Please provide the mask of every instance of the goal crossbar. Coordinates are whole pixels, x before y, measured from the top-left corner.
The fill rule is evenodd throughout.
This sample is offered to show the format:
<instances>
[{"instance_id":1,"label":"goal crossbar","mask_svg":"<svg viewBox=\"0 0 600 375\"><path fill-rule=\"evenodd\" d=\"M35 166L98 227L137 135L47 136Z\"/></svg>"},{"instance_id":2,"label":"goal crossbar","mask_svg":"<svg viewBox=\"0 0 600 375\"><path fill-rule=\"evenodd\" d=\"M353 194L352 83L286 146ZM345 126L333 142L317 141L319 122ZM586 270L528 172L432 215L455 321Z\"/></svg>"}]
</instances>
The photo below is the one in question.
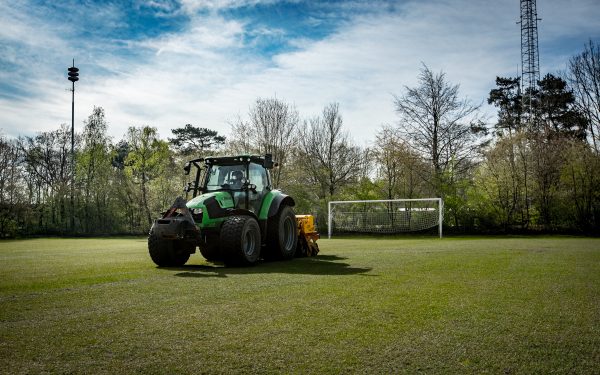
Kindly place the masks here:
<instances>
[{"instance_id":1,"label":"goal crossbar","mask_svg":"<svg viewBox=\"0 0 600 375\"><path fill-rule=\"evenodd\" d=\"M363 203L365 208L362 212L342 212L337 216L343 216L346 221L357 221L363 224L367 221L373 232L386 233L395 233L405 231L420 230L438 226L439 237L442 238L443 209L443 200L440 198L415 198L417 199L365 200L343 201L330 201L328 204L328 238L331 238L335 222L334 216L336 213L332 208L337 205L355 206ZM412 202L430 202L437 205L437 214L434 208L428 207L424 208L418 207L412 207ZM388 205L384 210L379 209L378 212L368 212L366 208L370 204L380 204L384 203ZM426 216L429 221L418 228L412 229L415 226L410 224L410 220L416 221ZM368 228L358 231L365 232L371 232ZM401 221L403 224L395 224L394 221ZM405 230L399 229L400 225L406 227ZM408 217L408 223L401 219ZM403 203L405 207L400 207Z\"/></svg>"}]
</instances>

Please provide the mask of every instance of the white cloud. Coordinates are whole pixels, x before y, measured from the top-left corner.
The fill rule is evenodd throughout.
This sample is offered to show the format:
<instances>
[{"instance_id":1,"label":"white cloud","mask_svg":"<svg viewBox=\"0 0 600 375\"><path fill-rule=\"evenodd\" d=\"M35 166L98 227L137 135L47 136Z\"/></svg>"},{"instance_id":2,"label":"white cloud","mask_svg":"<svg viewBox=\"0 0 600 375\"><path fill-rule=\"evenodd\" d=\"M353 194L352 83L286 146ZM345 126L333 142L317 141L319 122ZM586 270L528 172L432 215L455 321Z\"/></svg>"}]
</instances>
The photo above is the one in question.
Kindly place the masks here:
<instances>
[{"instance_id":1,"label":"white cloud","mask_svg":"<svg viewBox=\"0 0 600 375\"><path fill-rule=\"evenodd\" d=\"M338 100L347 127L357 141L371 139L381 124L396 122L391 94L401 94L403 87L415 85L422 61L436 71L444 69L450 82L461 84L461 93L476 102L482 102L493 85L496 75L509 74L519 57L517 48L507 55L506 49L512 45L506 36L512 33L513 45L518 42L518 31L507 27L494 31L483 28L479 33L472 33L473 25L463 26L467 20L471 22L481 9L472 9L471 13L461 12L449 6L432 7L411 5L401 14L376 14L358 18L327 39L309 44L305 42L301 50L276 56L274 66L250 77L244 77L232 87L228 87L216 96L216 101L226 103L228 98L234 98L233 102L251 103L256 96L278 96L294 102L305 117L319 114L324 105ZM495 31L499 37L494 40L490 37ZM481 21L492 21L490 16ZM507 15L508 22L513 20Z\"/></svg>"},{"instance_id":2,"label":"white cloud","mask_svg":"<svg viewBox=\"0 0 600 375\"><path fill-rule=\"evenodd\" d=\"M182 8L189 14L195 14L199 11L203 10L216 11L227 9L232 9L253 6L260 4L269 5L278 2L278 0L181 0Z\"/></svg>"},{"instance_id":3,"label":"white cloud","mask_svg":"<svg viewBox=\"0 0 600 375\"><path fill-rule=\"evenodd\" d=\"M109 49L106 55L93 54L93 61L80 60L92 69L92 63L110 71L109 75L95 74L93 70L83 72L76 93L76 126L81 129L83 121L95 105L104 107L110 124L109 132L119 139L130 125L155 125L163 137L170 136L170 129L189 123L214 129L226 135L231 131L228 122L238 114L244 116L257 97L277 97L295 104L304 118L319 114L324 106L333 101L339 102L346 127L358 143L363 144L372 139L381 124L396 122L392 94L401 94L404 86L415 86L422 61L434 71L444 70L450 82L461 86L461 94L478 103L485 100L497 75L515 75L520 61L518 15L518 2L473 1L408 2L397 12L373 12L347 20L335 33L321 40L300 39L286 42L296 47L294 51L281 53L270 60L253 52L245 38L250 35L281 36L282 30L251 30L244 21L227 19L215 13L197 15L198 10L240 6L241 1L184 2L191 17L189 25L182 31L126 44L130 50L144 59L138 60L112 55ZM60 123L70 123L70 91L62 70L36 82L38 93L22 101L0 96L0 127L10 136L57 128ZM595 19L597 11L565 11L571 21L586 24L578 34L584 44L590 32L599 32ZM572 27L564 20L553 23L560 11L545 11L544 26L556 28L551 34L558 38L563 33L572 33ZM39 37L32 36L31 45L66 43L53 33L50 26L41 24ZM33 23L18 18L13 34L26 33ZM154 7L173 12L172 3L155 2ZM558 0L537 6L562 9ZM590 6L589 0L572 3L571 8ZM544 65L549 70L559 69L558 61ZM550 44L549 36L539 36ZM485 107L492 114L494 109Z\"/></svg>"},{"instance_id":4,"label":"white cloud","mask_svg":"<svg viewBox=\"0 0 600 375\"><path fill-rule=\"evenodd\" d=\"M132 45L153 49L158 54L170 52L191 56L201 55L206 56L212 56L219 51L228 49L242 47L241 43L244 31L244 24L237 21L228 21L221 18L212 16L214 17L196 17L186 29L185 33L172 33L160 36L154 39L146 40Z\"/></svg>"}]
</instances>

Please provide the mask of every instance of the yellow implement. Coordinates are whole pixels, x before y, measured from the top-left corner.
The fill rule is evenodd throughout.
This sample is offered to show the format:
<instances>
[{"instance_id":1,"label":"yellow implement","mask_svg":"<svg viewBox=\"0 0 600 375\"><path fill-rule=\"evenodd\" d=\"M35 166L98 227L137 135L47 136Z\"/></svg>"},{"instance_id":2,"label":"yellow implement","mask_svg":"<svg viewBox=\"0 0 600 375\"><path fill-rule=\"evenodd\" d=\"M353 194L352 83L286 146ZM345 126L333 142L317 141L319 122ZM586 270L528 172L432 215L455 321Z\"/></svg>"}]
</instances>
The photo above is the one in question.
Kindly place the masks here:
<instances>
[{"instance_id":1,"label":"yellow implement","mask_svg":"<svg viewBox=\"0 0 600 375\"><path fill-rule=\"evenodd\" d=\"M315 230L314 221L314 217L311 215L296 215L296 219L298 230L298 248L296 254L298 256L315 256L318 254L319 250L318 246L316 242L320 237L319 233Z\"/></svg>"}]
</instances>

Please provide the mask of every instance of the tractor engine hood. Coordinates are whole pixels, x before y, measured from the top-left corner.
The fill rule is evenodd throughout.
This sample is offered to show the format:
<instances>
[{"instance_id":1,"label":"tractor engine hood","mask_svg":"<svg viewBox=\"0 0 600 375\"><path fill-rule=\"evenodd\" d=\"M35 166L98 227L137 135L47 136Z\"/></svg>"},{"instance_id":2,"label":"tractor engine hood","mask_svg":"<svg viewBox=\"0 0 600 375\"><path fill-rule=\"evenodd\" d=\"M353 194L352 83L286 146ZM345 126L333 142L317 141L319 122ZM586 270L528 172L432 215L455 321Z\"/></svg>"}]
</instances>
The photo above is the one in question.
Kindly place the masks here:
<instances>
[{"instance_id":1,"label":"tractor engine hood","mask_svg":"<svg viewBox=\"0 0 600 375\"><path fill-rule=\"evenodd\" d=\"M186 203L186 207L191 210L195 220L202 229L219 227L222 221L222 218L229 216L234 209L234 202L230 193L223 191L216 191L203 194L192 199Z\"/></svg>"},{"instance_id":2,"label":"tractor engine hood","mask_svg":"<svg viewBox=\"0 0 600 375\"><path fill-rule=\"evenodd\" d=\"M203 194L196 197L187 202L186 206L190 209L206 209L207 204L210 204L214 199L221 209L234 208L234 202L232 197L230 193L222 191L212 192Z\"/></svg>"}]
</instances>

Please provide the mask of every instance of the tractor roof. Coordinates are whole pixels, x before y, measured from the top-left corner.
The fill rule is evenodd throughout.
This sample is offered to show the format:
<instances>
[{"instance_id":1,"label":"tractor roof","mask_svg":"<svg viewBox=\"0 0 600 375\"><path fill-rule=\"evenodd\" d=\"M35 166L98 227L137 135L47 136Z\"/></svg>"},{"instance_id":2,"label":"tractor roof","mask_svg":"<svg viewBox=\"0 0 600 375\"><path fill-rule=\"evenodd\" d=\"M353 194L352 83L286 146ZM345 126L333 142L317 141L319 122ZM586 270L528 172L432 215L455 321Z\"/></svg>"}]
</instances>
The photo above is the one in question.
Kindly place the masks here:
<instances>
[{"instance_id":1,"label":"tractor roof","mask_svg":"<svg viewBox=\"0 0 600 375\"><path fill-rule=\"evenodd\" d=\"M244 155L228 156L210 156L203 158L197 159L190 162L195 162L204 161L205 164L214 165L233 165L243 163L247 163L252 162L261 165L265 168L270 169L278 164L273 162L271 154L265 154L264 156L256 155L242 154Z\"/></svg>"}]
</instances>

